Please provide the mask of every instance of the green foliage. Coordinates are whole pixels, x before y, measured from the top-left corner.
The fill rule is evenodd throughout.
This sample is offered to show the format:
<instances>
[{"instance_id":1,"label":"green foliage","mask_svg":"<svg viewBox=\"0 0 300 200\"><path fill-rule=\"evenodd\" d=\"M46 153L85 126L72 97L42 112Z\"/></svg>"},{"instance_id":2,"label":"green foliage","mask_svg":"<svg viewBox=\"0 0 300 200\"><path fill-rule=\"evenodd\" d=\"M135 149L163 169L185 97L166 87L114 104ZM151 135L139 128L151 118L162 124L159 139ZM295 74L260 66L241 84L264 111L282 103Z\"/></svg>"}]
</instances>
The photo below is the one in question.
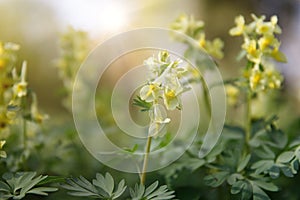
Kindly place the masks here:
<instances>
[{"instance_id":1,"label":"green foliage","mask_svg":"<svg viewBox=\"0 0 300 200\"><path fill-rule=\"evenodd\" d=\"M169 191L166 185L165 185L158 187L159 184L157 180L156 182L155 182L146 188L145 187L144 185L140 184L136 184L134 188L130 188L130 192L131 198L133 200L158 200L163 199L165 200L172 199L176 196L173 195L174 191Z\"/></svg>"},{"instance_id":2,"label":"green foliage","mask_svg":"<svg viewBox=\"0 0 300 200\"><path fill-rule=\"evenodd\" d=\"M146 100L144 100L140 98L142 97L138 96L134 99L133 100L133 105L141 107L141 111L143 112L148 111L151 109L152 105L151 103L144 101Z\"/></svg>"},{"instance_id":3,"label":"green foliage","mask_svg":"<svg viewBox=\"0 0 300 200\"><path fill-rule=\"evenodd\" d=\"M123 180L120 181L115 191L115 185L114 180L110 174L106 172L105 176L102 175L98 173L96 175L96 179L93 179L91 183L82 176L78 178L73 178L67 179L67 183L61 186L64 188L68 190L68 194L75 196L87 197L91 197L99 199L108 200L118 199L124 192L126 190L125 181Z\"/></svg>"},{"instance_id":4,"label":"green foliage","mask_svg":"<svg viewBox=\"0 0 300 200\"><path fill-rule=\"evenodd\" d=\"M57 191L57 188L39 186L41 185L40 183L47 178L47 176L43 176L41 175L37 177L34 176L36 176L36 172L18 172L14 174L12 173L7 173L3 174L2 179L3 177L3 181L0 181L0 195L1 199L20 199L24 198L27 194L31 194L47 196L49 192L52 192Z\"/></svg>"},{"instance_id":5,"label":"green foliage","mask_svg":"<svg viewBox=\"0 0 300 200\"><path fill-rule=\"evenodd\" d=\"M82 198L147 200L172 199L176 197L184 200L213 199L269 200L273 196L278 199L299 198L297 179L288 179L296 176L299 170L300 160L300 138L294 138L299 132L299 119L295 121L296 126L289 126L289 133L277 126L278 117L272 117L267 113L259 118L254 115L253 102L257 101L260 95L272 99L272 92L281 89L283 78L272 61L286 62L286 57L279 49L281 43L277 38L277 34L281 33L276 17L272 17L270 21L265 21L265 16L257 17L253 15L253 21L246 25L244 18L240 16L236 19L236 26L230 31L231 35L242 36L244 40L237 60L246 60L241 76L224 81L229 104L234 109L245 106L245 122L236 124L227 122L216 146L204 157L198 157L203 141L202 135L198 135L194 142L183 156L171 165L150 176L152 184L146 188L144 183L137 183L136 179L123 179L118 184L108 172L104 176L98 172L92 182L83 177L64 179L71 169L77 171L70 166L85 163L86 159L72 125L54 126L45 134L41 132L41 122L47 117L39 113L36 94L29 88L26 78L26 62L23 62L22 69L16 68L19 46L12 43L0 43L0 166L1 172L7 171L0 182L0 199L22 199L31 194L46 196L50 192L55 192L57 188L42 186L51 183L61 183L70 195ZM90 42L87 33L69 28L66 34L61 35L61 55L57 64L65 89L65 106L70 109L72 87L76 72L88 53ZM149 79L149 83L145 84L139 96L133 100L133 104L150 113L149 117L155 125L169 123L170 119L163 115L156 103L162 103L170 110L181 109L180 101L176 97L188 89L172 83L173 88L166 87L159 81ZM209 68L208 62L197 55L192 47L188 47L184 55L189 58L195 57L201 72L191 70L188 65L181 68L178 61L171 61L167 51L162 51L157 58L153 57L146 61L156 75L161 76L171 66L174 80L179 79L186 69L191 72L191 82L201 80L204 88L205 84L202 76ZM182 15L170 26L175 30L188 35L197 41L202 48L215 58L223 58L223 42L218 38L208 41L204 32L204 22L195 20L192 16ZM171 130L158 139L153 139L154 146L152 152L168 146L174 138ZM109 112L106 105L112 100L105 90L101 90L96 107L103 114ZM130 157L144 148L142 144L138 143L129 148L122 147ZM17 172L28 169L34 171L42 171L48 174L62 175L58 177L36 176L36 172ZM209 110L210 102L207 87L203 89L205 105ZM99 169L99 163L87 165L89 174ZM108 116L106 121L102 119L102 123L113 128L114 120ZM61 193L59 198L68 198L65 193ZM159 186L159 182L167 185Z\"/></svg>"}]
</instances>

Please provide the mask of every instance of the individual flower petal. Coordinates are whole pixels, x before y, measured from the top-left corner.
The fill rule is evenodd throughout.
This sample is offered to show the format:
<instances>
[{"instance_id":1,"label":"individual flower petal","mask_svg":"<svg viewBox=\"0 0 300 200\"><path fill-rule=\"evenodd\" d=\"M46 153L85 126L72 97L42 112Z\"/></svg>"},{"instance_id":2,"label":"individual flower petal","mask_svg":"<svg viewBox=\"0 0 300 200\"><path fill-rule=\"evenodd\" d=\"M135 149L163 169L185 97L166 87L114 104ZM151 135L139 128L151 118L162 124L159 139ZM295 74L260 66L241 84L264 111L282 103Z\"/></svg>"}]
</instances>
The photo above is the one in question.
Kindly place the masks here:
<instances>
[{"instance_id":1,"label":"individual flower petal","mask_svg":"<svg viewBox=\"0 0 300 200\"><path fill-rule=\"evenodd\" d=\"M154 83L149 83L151 84L148 84L142 87L140 91L140 95L141 99L146 101L147 102L152 102L158 98L159 96L160 88L158 84Z\"/></svg>"},{"instance_id":2,"label":"individual flower petal","mask_svg":"<svg viewBox=\"0 0 300 200\"><path fill-rule=\"evenodd\" d=\"M165 105L168 110L175 110L180 104L179 99L177 95L174 90L166 88L163 96L164 102Z\"/></svg>"},{"instance_id":3,"label":"individual flower petal","mask_svg":"<svg viewBox=\"0 0 300 200\"><path fill-rule=\"evenodd\" d=\"M158 104L154 104L152 108L149 113L149 116L151 120L149 127L149 128L148 132L149 136L155 136L164 134L162 132L164 129L165 124L169 123L171 121L169 117L168 119L166 116L167 115L164 111L163 113L164 109L163 106L162 106Z\"/></svg>"},{"instance_id":4,"label":"individual flower petal","mask_svg":"<svg viewBox=\"0 0 300 200\"><path fill-rule=\"evenodd\" d=\"M34 122L38 123L42 123L44 120L48 119L48 115L44 115L39 112L38 107L37 98L35 94L33 94L33 98L31 106L31 117Z\"/></svg>"},{"instance_id":5,"label":"individual flower petal","mask_svg":"<svg viewBox=\"0 0 300 200\"><path fill-rule=\"evenodd\" d=\"M13 88L14 94L18 97L23 97L27 95L27 83L25 82L20 82L16 84L13 86Z\"/></svg>"}]
</instances>

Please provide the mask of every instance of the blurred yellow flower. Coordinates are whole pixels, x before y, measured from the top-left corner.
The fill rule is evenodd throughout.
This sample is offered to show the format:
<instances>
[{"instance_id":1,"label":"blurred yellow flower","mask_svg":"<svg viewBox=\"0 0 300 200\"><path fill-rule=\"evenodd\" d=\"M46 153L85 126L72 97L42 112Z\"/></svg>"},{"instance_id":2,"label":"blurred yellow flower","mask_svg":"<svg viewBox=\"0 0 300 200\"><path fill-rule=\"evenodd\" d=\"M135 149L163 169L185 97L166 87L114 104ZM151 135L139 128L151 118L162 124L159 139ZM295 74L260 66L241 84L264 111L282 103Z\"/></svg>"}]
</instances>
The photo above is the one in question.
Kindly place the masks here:
<instances>
[{"instance_id":1,"label":"blurred yellow flower","mask_svg":"<svg viewBox=\"0 0 300 200\"><path fill-rule=\"evenodd\" d=\"M7 156L6 152L2 150L4 145L5 145L6 141L5 140L1 140L0 143L0 157L2 158L6 158Z\"/></svg>"},{"instance_id":2,"label":"blurred yellow flower","mask_svg":"<svg viewBox=\"0 0 300 200\"><path fill-rule=\"evenodd\" d=\"M242 46L243 49L246 50L247 54L247 58L251 61L255 63L259 63L261 61L261 57L262 55L260 49L258 49L256 40L252 39L250 39L246 38L244 44Z\"/></svg>"},{"instance_id":3,"label":"blurred yellow flower","mask_svg":"<svg viewBox=\"0 0 300 200\"><path fill-rule=\"evenodd\" d=\"M236 17L235 20L236 27L233 28L229 30L229 34L233 36L238 36L243 34L245 30L245 20L243 16L241 15L240 15Z\"/></svg>"},{"instance_id":4,"label":"blurred yellow flower","mask_svg":"<svg viewBox=\"0 0 300 200\"><path fill-rule=\"evenodd\" d=\"M211 41L210 40L206 40L205 36L204 27L204 22L200 20L194 20L193 16L188 16L185 14L183 14L171 24L171 29L178 31L187 35L191 37L197 41L199 45L199 47L203 48L208 54L218 59L219 59L223 58L223 54L222 50L224 46L223 42L220 38L216 38Z\"/></svg>"},{"instance_id":5,"label":"blurred yellow flower","mask_svg":"<svg viewBox=\"0 0 300 200\"><path fill-rule=\"evenodd\" d=\"M31 117L33 121L37 123L41 123L45 120L48 119L48 115L42 114L39 112L38 107L37 98L35 94L33 92L32 96L33 100L32 98L31 111L30 109L31 113Z\"/></svg>"},{"instance_id":6,"label":"blurred yellow flower","mask_svg":"<svg viewBox=\"0 0 300 200\"><path fill-rule=\"evenodd\" d=\"M264 89L264 84L262 82L264 81L262 72L259 70L252 70L252 72L250 76L249 81L250 88L254 91L256 91L260 89Z\"/></svg>"},{"instance_id":7,"label":"blurred yellow flower","mask_svg":"<svg viewBox=\"0 0 300 200\"><path fill-rule=\"evenodd\" d=\"M237 103L239 95L240 95L240 91L239 90L236 86L230 85L226 85L225 88L227 97L227 101L229 105L235 105Z\"/></svg>"},{"instance_id":8,"label":"blurred yellow flower","mask_svg":"<svg viewBox=\"0 0 300 200\"><path fill-rule=\"evenodd\" d=\"M18 97L23 97L27 95L27 87L26 76L27 64L25 60L22 65L21 75L21 79L20 82L15 83L13 87L14 94Z\"/></svg>"}]
</instances>

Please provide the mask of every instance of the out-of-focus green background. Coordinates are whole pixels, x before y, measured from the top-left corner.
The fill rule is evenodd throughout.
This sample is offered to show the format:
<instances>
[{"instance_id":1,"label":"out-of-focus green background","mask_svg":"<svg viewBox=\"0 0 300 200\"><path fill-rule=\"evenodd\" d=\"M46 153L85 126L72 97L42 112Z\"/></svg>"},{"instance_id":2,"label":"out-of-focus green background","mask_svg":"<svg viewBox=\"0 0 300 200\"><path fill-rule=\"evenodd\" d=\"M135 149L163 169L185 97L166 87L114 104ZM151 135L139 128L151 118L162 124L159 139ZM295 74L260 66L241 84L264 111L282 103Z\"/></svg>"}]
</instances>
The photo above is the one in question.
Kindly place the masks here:
<instances>
[{"instance_id":1,"label":"out-of-focus green background","mask_svg":"<svg viewBox=\"0 0 300 200\"><path fill-rule=\"evenodd\" d=\"M54 117L66 111L61 104L60 88L62 88L62 83L59 78L55 62L59 55L59 37L70 25L77 29L81 29L88 32L93 40L95 46L112 35L124 31L140 27L167 27L181 13L193 14L196 18L206 21L206 30L208 38L221 37L225 42L225 58L218 62L225 78L231 76L237 75L239 64L234 60L240 46L239 39L233 38L228 35L228 31L234 24L234 17L240 14L244 15L249 19L250 13L270 15L275 14L279 16L279 24L283 29L283 33L280 37L282 44L282 51L288 56L288 63L278 66L285 76L286 95L289 95L294 108L293 112L299 112L300 92L300 68L299 64L300 46L300 1L294 0L228 0L224 1L218 0L166 0L162 1L156 0L149 1L133 0L114 0L108 1L102 0L0 0L0 40L15 42L21 44L20 58L28 60L29 68L29 78L30 87L36 91L39 99L39 103L43 110Z\"/></svg>"}]
</instances>

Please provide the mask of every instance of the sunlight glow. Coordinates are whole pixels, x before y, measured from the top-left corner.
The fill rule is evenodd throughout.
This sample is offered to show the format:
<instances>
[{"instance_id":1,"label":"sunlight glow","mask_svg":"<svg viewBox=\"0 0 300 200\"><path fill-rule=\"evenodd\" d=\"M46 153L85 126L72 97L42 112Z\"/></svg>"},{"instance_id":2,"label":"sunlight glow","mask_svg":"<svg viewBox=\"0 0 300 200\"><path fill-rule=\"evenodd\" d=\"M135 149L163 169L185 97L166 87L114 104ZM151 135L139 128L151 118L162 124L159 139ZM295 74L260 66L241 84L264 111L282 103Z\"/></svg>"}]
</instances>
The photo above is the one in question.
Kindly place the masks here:
<instances>
[{"instance_id":1,"label":"sunlight glow","mask_svg":"<svg viewBox=\"0 0 300 200\"><path fill-rule=\"evenodd\" d=\"M100 17L98 18L100 19L99 24L99 29L102 29L106 31L114 31L118 30L124 26L126 25L126 15L124 7L122 7L120 6L122 5L111 3L105 7L99 14Z\"/></svg>"}]
</instances>

